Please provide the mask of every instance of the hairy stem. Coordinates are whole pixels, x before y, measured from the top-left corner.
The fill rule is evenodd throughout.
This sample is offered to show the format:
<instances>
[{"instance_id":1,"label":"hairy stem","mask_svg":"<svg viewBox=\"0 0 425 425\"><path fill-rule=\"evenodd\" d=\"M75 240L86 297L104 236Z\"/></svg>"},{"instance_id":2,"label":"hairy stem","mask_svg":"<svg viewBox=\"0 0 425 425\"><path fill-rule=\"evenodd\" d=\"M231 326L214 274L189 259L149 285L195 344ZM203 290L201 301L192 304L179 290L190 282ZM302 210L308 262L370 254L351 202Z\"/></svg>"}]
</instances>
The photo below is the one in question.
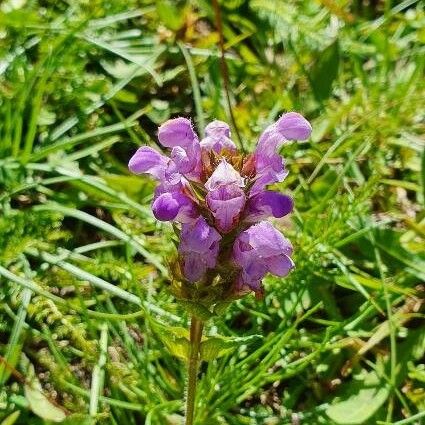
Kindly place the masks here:
<instances>
[{"instance_id":1,"label":"hairy stem","mask_svg":"<svg viewBox=\"0 0 425 425\"><path fill-rule=\"evenodd\" d=\"M196 394L196 389L198 368L200 353L200 346L203 328L203 322L194 316L192 316L190 330L190 349L188 367L187 395L186 406L186 425L193 425Z\"/></svg>"}]
</instances>

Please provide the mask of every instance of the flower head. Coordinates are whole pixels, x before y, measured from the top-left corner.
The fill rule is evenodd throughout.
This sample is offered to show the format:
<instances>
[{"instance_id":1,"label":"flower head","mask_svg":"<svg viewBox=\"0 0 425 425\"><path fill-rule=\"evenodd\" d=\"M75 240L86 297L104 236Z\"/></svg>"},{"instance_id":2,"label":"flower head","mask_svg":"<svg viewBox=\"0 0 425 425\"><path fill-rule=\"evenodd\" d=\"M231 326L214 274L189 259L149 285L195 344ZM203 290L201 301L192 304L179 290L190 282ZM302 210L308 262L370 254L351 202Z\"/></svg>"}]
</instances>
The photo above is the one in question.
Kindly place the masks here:
<instances>
[{"instance_id":1,"label":"flower head","mask_svg":"<svg viewBox=\"0 0 425 425\"><path fill-rule=\"evenodd\" d=\"M240 294L247 291L262 292L262 280L268 272L283 277L293 268L291 244L274 226L265 220L271 217L280 218L290 213L293 207L292 199L288 196L268 189L268 185L282 181L288 173L278 150L287 140L305 140L310 136L311 127L308 121L297 112L286 113L263 132L253 154L244 156L239 153L232 139L229 127L226 123L216 120L207 125L204 138L200 141L189 120L185 118L171 119L160 126L158 132L158 143L169 150L168 156L148 146L140 147L129 161L129 170L137 174L148 173L160 183L155 191L152 207L154 216L161 221L173 221L180 224L179 264L181 272L189 286L199 282L205 288L215 288L218 276L226 293ZM217 293L216 289L210 293Z\"/></svg>"}]
</instances>

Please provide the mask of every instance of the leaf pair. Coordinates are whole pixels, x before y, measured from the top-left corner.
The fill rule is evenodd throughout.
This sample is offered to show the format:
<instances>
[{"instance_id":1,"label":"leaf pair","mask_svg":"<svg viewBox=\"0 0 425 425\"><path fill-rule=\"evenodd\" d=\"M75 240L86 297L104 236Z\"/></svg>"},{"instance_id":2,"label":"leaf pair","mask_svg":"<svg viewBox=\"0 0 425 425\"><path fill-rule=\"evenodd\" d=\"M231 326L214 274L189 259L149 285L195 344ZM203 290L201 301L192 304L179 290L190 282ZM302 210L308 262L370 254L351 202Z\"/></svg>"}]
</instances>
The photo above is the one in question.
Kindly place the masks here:
<instances>
[{"instance_id":1,"label":"leaf pair","mask_svg":"<svg viewBox=\"0 0 425 425\"><path fill-rule=\"evenodd\" d=\"M263 339L260 335L253 335L245 337L228 337L217 335L207 337L203 337L200 346L200 359L206 361L210 361L223 356L236 350L241 346ZM190 352L190 346L189 331L182 327L177 327L167 326L156 322L151 324L153 330L171 353L173 355L183 360L187 360Z\"/></svg>"}]
</instances>

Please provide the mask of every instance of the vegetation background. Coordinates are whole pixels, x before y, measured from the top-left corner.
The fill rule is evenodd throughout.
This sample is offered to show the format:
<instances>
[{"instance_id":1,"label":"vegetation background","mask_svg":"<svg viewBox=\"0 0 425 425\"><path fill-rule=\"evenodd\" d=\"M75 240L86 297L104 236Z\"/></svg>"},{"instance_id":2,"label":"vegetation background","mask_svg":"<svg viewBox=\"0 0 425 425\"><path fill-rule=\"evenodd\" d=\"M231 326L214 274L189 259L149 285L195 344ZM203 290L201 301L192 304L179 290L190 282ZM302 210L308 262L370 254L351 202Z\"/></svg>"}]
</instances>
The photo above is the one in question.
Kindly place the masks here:
<instances>
[{"instance_id":1,"label":"vegetation background","mask_svg":"<svg viewBox=\"0 0 425 425\"><path fill-rule=\"evenodd\" d=\"M188 316L167 292L166 262L175 252L172 227L155 222L149 208L154 184L147 178L130 175L125 164L141 144L156 146L156 126L175 115L192 116L199 129L214 118L232 122L220 60L218 21L210 1L78 0L3 0L0 4L0 421L1 425L52 423L92 425L181 424L186 369L182 360ZM231 109L243 147L252 149L260 132L282 112L296 110L312 121L314 132L309 142L286 144L283 150L291 175L278 188L294 196L297 211L277 225L294 242L296 270L286 279L267 278L265 299L249 297L235 303L206 327L208 335L219 335L220 346L202 366L198 398L198 425L346 424L421 424L425 417L425 337L422 307L425 271L424 238L425 157L423 140L425 95L424 72L425 13L422 1L336 0L224 0L220 3Z\"/></svg>"}]
</instances>

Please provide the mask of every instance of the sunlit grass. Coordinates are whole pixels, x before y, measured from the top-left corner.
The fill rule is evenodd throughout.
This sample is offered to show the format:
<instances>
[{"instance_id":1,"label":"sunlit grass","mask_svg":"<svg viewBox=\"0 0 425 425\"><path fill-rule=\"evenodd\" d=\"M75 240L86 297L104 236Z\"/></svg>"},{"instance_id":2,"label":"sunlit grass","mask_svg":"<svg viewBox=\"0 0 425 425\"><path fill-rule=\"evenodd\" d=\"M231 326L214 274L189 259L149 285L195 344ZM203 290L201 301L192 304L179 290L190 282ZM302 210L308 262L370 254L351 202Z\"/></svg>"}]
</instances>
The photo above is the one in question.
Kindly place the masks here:
<instances>
[{"instance_id":1,"label":"sunlit grass","mask_svg":"<svg viewBox=\"0 0 425 425\"><path fill-rule=\"evenodd\" d=\"M231 122L220 69L215 18L209 2L77 1L66 3L48 1L8 2L0 4L0 418L3 424L46 424L40 416L57 408L69 416L67 424L178 424L184 409L185 365L165 347L163 326L187 326L188 316L169 294L167 265L175 252L172 228L154 221L149 208L153 187L150 180L128 174L126 163L140 144L156 145L156 126L171 116L192 116L200 127L216 117ZM244 146L250 150L260 131L284 111L297 110L310 119L315 130L309 142L286 144L282 150L291 174L279 188L294 196L296 209L290 218L276 224L294 242L296 270L286 279L267 278L265 299L249 297L230 306L214 323L207 323L206 334L248 338L220 358L202 364L198 398L198 424L328 424L421 423L425 406L423 353L425 349L422 302L425 273L424 240L425 159L423 138L424 83L424 9L418 1L354 2L257 0L221 2L232 111ZM38 403L28 390L32 369L41 386Z\"/></svg>"}]
</instances>

